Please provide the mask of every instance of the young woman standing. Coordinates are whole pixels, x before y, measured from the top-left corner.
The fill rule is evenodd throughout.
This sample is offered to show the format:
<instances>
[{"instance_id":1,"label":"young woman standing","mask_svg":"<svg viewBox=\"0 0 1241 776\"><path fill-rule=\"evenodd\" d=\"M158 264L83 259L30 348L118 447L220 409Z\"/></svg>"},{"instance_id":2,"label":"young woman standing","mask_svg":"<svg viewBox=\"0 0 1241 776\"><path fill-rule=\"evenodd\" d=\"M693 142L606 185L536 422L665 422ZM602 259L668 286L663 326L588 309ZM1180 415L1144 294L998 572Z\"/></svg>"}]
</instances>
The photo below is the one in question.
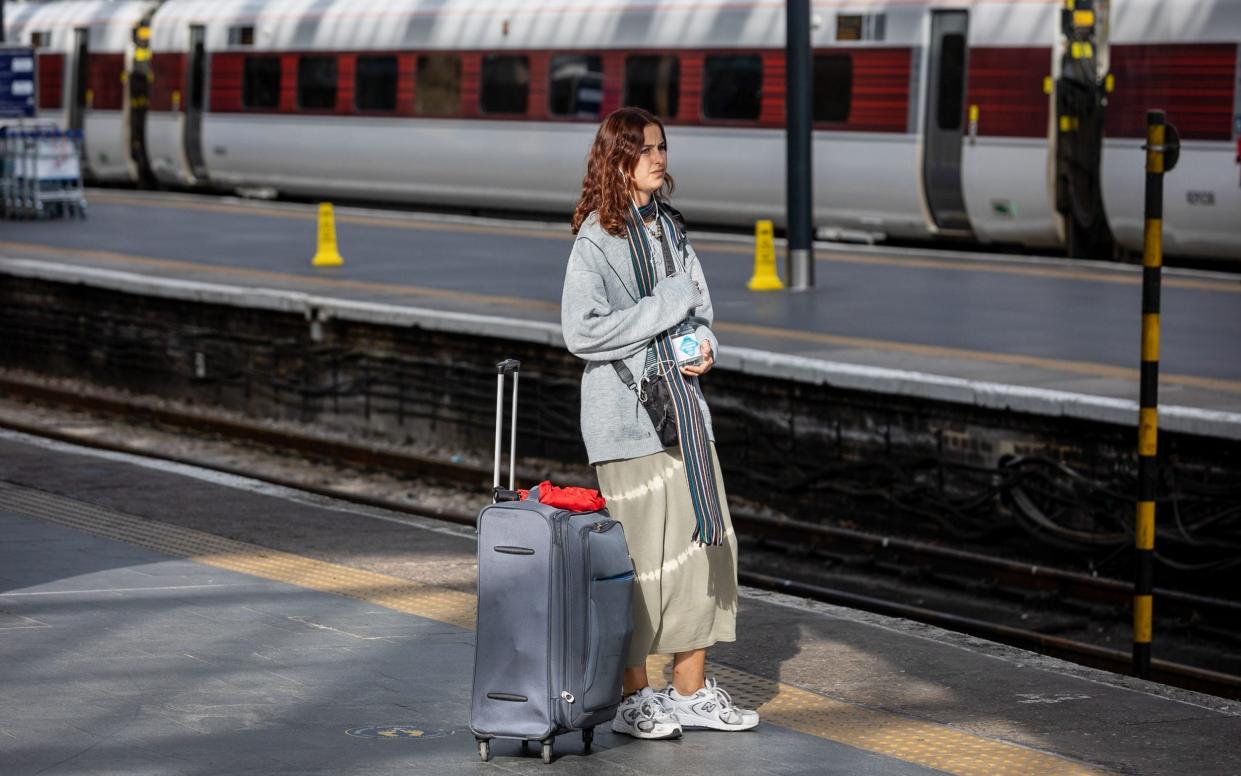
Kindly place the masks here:
<instances>
[{"instance_id":1,"label":"young woman standing","mask_svg":"<svg viewBox=\"0 0 1241 776\"><path fill-rule=\"evenodd\" d=\"M680 215L666 202L674 184L667 172L668 154L664 128L656 117L638 108L621 108L603 120L592 147L572 225L577 238L568 263L562 297L562 327L567 349L586 362L582 383L581 428L587 450L612 516L623 524L636 571L633 630L626 661L623 699L612 729L640 738L674 738L687 726L741 731L758 725L758 713L736 707L725 691L705 676L706 648L719 641L734 641L737 603L736 549L707 406L697 380L712 368L718 341L711 330L712 306L701 264L687 240ZM651 689L645 659L653 653L674 654L674 683L661 693ZM680 346L691 333L699 343L698 363L679 366L671 330ZM675 428L656 429L657 416L661 426L674 417Z\"/></svg>"}]
</instances>

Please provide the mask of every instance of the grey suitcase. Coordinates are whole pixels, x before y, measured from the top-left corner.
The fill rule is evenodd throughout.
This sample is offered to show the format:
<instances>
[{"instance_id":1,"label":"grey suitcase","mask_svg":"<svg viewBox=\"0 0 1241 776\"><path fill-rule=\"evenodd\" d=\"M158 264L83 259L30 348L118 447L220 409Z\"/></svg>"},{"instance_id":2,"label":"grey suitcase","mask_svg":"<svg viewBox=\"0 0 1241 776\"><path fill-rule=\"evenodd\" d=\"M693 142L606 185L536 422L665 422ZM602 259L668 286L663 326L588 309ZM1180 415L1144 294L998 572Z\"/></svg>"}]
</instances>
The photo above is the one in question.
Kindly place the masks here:
<instances>
[{"instance_id":1,"label":"grey suitcase","mask_svg":"<svg viewBox=\"0 0 1241 776\"><path fill-rule=\"evenodd\" d=\"M585 751L589 751L595 725L611 720L620 701L624 655L631 629L630 613L634 573L622 527L605 512L576 513L539 503L536 490L525 500L516 500L512 470L515 451L518 361L510 360L498 364L497 428L494 503L482 509L478 519L478 605L475 659L470 722L482 761L490 760L492 738L502 738L541 743L543 762L551 762L555 736L580 729ZM513 426L508 490L498 483L505 374L513 374Z\"/></svg>"}]
</instances>

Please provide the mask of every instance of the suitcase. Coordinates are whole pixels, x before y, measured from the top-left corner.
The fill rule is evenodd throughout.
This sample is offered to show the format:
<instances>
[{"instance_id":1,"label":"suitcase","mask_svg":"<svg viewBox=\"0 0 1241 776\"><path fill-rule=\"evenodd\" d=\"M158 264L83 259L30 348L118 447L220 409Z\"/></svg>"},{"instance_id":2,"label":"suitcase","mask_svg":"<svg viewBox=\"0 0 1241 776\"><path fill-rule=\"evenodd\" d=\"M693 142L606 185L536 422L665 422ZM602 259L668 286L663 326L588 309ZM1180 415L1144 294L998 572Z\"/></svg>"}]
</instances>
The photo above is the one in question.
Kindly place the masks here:
<instances>
[{"instance_id":1,"label":"suitcase","mask_svg":"<svg viewBox=\"0 0 1241 776\"><path fill-rule=\"evenodd\" d=\"M497 427L493 501L478 516L478 602L475 658L470 720L481 760L490 760L492 738L521 740L523 752L532 741L541 743L543 763L551 763L555 736L581 730L584 752L589 752L594 726L611 720L620 701L625 652L631 630L630 614L634 573L622 527L605 512L576 513L539 503L536 489L523 501L514 490L513 467L515 454L518 362L511 359L497 365ZM513 375L512 428L508 489L500 487L500 456L505 376Z\"/></svg>"}]
</instances>

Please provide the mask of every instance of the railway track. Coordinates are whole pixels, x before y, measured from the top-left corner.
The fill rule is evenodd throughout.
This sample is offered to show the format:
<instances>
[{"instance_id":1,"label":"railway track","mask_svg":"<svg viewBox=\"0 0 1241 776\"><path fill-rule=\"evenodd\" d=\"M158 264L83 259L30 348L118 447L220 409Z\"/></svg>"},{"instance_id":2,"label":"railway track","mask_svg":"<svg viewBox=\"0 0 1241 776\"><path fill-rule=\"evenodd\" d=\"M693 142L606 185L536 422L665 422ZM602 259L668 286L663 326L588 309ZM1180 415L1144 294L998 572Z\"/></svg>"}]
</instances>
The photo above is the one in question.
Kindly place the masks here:
<instances>
[{"instance_id":1,"label":"railway track","mask_svg":"<svg viewBox=\"0 0 1241 776\"><path fill-rule=\"evenodd\" d=\"M1015 561L909 539L770 516L735 508L731 515L739 535L779 546L796 546L801 553L864 556L890 566L933 569L941 573L987 580L1066 603L1120 609L1128 607L1133 588L1116 580ZM0 376L0 395L97 413L128 421L143 421L200 434L210 434L348 465L422 476L485 492L492 476L488 467L442 461L212 414L143 404L132 400L83 393ZM1118 673L1128 673L1131 658L1127 652L953 612L865 594L743 567L738 574L743 584L926 623ZM256 479L352 502L473 526L475 512L372 496L181 456L8 419L0 425L21 432L86 446L156 457ZM1155 594L1161 615L1185 618L1206 618L1241 632L1241 602L1158 588ZM1156 658L1151 665L1153 681L1230 698L1241 698L1241 677ZM518 478L528 482L540 477L537 472L518 468Z\"/></svg>"}]
</instances>

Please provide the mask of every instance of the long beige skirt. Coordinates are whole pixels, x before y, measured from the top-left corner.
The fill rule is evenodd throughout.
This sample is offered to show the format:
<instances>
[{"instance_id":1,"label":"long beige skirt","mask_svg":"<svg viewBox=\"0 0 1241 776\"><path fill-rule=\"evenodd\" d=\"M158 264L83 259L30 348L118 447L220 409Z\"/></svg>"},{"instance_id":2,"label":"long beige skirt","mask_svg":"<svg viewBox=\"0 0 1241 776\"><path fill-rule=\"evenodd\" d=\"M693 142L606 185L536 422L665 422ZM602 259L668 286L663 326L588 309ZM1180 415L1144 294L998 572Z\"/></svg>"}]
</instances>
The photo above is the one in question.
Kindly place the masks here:
<instances>
[{"instance_id":1,"label":"long beige skirt","mask_svg":"<svg viewBox=\"0 0 1241 776\"><path fill-rule=\"evenodd\" d=\"M691 541L695 523L680 447L639 458L602 463L595 468L610 514L623 525L636 574L632 635L625 662L630 666L644 666L648 654L681 652L708 647L719 641L734 641L737 604L737 549L718 461L713 444L711 456L724 519L725 543L710 548Z\"/></svg>"}]
</instances>

